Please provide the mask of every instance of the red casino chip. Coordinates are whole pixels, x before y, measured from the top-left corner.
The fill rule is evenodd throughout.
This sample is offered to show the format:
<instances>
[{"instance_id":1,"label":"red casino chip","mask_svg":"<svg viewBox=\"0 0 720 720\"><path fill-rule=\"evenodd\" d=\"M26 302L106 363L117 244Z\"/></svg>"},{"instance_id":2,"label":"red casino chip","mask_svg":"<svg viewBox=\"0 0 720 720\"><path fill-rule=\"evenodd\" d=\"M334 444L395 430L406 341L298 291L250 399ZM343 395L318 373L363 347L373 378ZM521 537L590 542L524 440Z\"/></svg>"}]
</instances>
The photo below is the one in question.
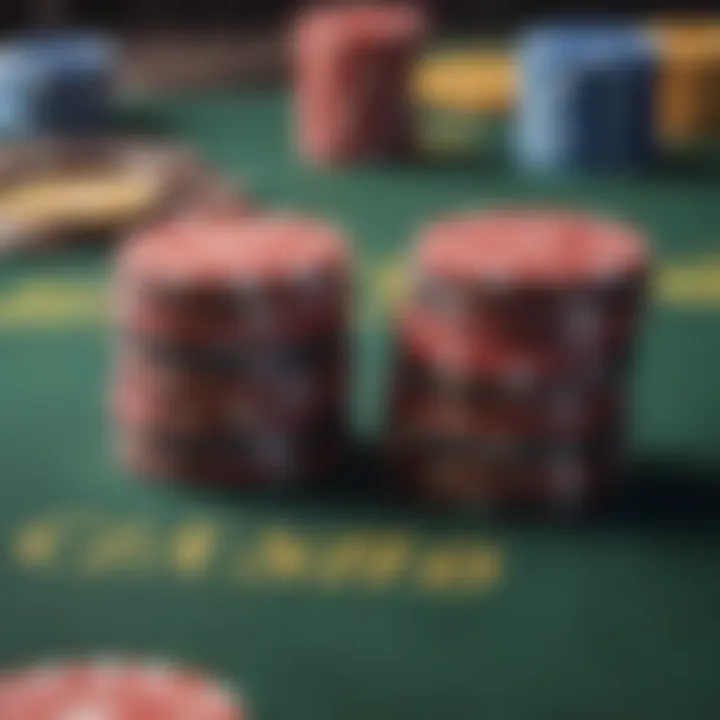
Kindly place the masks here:
<instances>
[{"instance_id":1,"label":"red casino chip","mask_svg":"<svg viewBox=\"0 0 720 720\"><path fill-rule=\"evenodd\" d=\"M118 424L135 428L161 428L178 433L227 433L239 430L247 425L250 414L249 404L240 392L231 397L226 396L216 403L200 397L194 401L174 397L160 396L156 389L147 389L138 384L118 381L113 391L110 401L112 415Z\"/></svg>"},{"instance_id":2,"label":"red casino chip","mask_svg":"<svg viewBox=\"0 0 720 720\"><path fill-rule=\"evenodd\" d=\"M560 344L570 348L590 344L626 343L633 335L641 306L648 267L648 255L644 237L632 228L613 222L571 213L516 210L454 217L431 225L421 238L415 257L414 303L469 332L480 329L502 339L549 345Z\"/></svg>"},{"instance_id":3,"label":"red casino chip","mask_svg":"<svg viewBox=\"0 0 720 720\"><path fill-rule=\"evenodd\" d=\"M346 271L349 258L349 248L338 230L304 218L277 215L254 218L221 217L213 219L183 219L152 228L130 240L121 250L118 259L119 275L141 285L146 285L170 292L197 291L224 291L232 295L244 287L276 282L302 283L324 274L332 275Z\"/></svg>"},{"instance_id":4,"label":"red casino chip","mask_svg":"<svg viewBox=\"0 0 720 720\"><path fill-rule=\"evenodd\" d=\"M434 434L476 433L480 435L512 436L523 435L579 437L619 423L624 416L625 404L624 393L610 393L603 395L569 391L552 396L540 397L534 402L519 402L511 397L503 401L488 395L474 403L468 396L427 392L423 394L414 389L400 387L396 391L391 414L391 426L404 432L417 435Z\"/></svg>"},{"instance_id":5,"label":"red casino chip","mask_svg":"<svg viewBox=\"0 0 720 720\"><path fill-rule=\"evenodd\" d=\"M467 333L484 333L510 344L523 344L549 349L556 347L572 350L593 345L621 345L632 341L637 328L644 292L644 282L639 281L609 292L593 291L559 291L539 290L483 295L425 277L414 286L412 302L419 311L436 317L440 322Z\"/></svg>"},{"instance_id":6,"label":"red casino chip","mask_svg":"<svg viewBox=\"0 0 720 720\"><path fill-rule=\"evenodd\" d=\"M408 94L409 78L415 57L428 33L428 18L420 7L406 2L387 2L370 4L353 3L314 8L300 13L295 22L293 41L295 80L295 117L299 151L304 158L318 165L333 165L351 161L394 156L408 152L412 144L412 125Z\"/></svg>"},{"instance_id":7,"label":"red casino chip","mask_svg":"<svg viewBox=\"0 0 720 720\"><path fill-rule=\"evenodd\" d=\"M126 662L89 661L45 666L5 674L0 683L0 716L5 720L150 720L246 720L247 715L239 698L217 684L194 672L162 665Z\"/></svg>"},{"instance_id":8,"label":"red casino chip","mask_svg":"<svg viewBox=\"0 0 720 720\"><path fill-rule=\"evenodd\" d=\"M397 340L402 352L419 363L435 367L439 373L481 378L509 388L520 390L544 384L569 381L590 381L613 373L617 367L625 367L629 347L608 347L594 343L580 347L538 347L508 343L490 333L468 333L459 328L447 325L437 318L414 308L408 308L400 318L397 327Z\"/></svg>"},{"instance_id":9,"label":"red casino chip","mask_svg":"<svg viewBox=\"0 0 720 720\"><path fill-rule=\"evenodd\" d=\"M115 312L120 326L127 331L181 345L225 347L256 342L306 342L345 330L349 322L350 310L348 283L328 278L317 278L304 287L299 285L293 290L263 285L240 287L234 292L191 292L177 293L159 292L153 287L120 287L115 296Z\"/></svg>"},{"instance_id":10,"label":"red casino chip","mask_svg":"<svg viewBox=\"0 0 720 720\"><path fill-rule=\"evenodd\" d=\"M456 458L439 458L429 460L423 468L418 469L413 493L420 499L441 506L468 509L552 509L574 511L592 506L602 501L613 486L616 475L611 469L572 461L558 461L536 470L490 466L483 466Z\"/></svg>"},{"instance_id":11,"label":"red casino chip","mask_svg":"<svg viewBox=\"0 0 720 720\"><path fill-rule=\"evenodd\" d=\"M137 428L125 428L118 426L114 438L114 452L117 458L127 470L137 477L149 482L178 482L199 485L225 485L237 488L256 489L264 484L250 463L250 459L239 446L234 449L207 442L202 447L198 441L190 442L188 436L163 437Z\"/></svg>"},{"instance_id":12,"label":"red casino chip","mask_svg":"<svg viewBox=\"0 0 720 720\"><path fill-rule=\"evenodd\" d=\"M223 432L253 428L270 428L276 431L296 431L325 419L339 423L345 412L346 384L345 374L338 367L334 373L298 372L273 372L266 367L260 372L218 376L202 372L178 370L156 363L141 362L127 354L117 369L110 400L112 413L119 422L136 427L159 427L185 432Z\"/></svg>"},{"instance_id":13,"label":"red casino chip","mask_svg":"<svg viewBox=\"0 0 720 720\"><path fill-rule=\"evenodd\" d=\"M422 273L454 283L500 292L527 289L562 289L607 288L640 278L646 272L649 258L645 240L640 233L615 221L603 220L576 213L538 210L509 210L464 215L436 223L428 229L422 238L416 254L417 269Z\"/></svg>"},{"instance_id":14,"label":"red casino chip","mask_svg":"<svg viewBox=\"0 0 720 720\"><path fill-rule=\"evenodd\" d=\"M225 399L233 403L236 397L254 398L274 405L281 402L283 394L288 407L295 406L313 408L347 395L349 359L345 349L338 347L310 357L287 357L282 349L274 354L261 354L218 369L198 361L190 362L184 356L172 357L141 345L128 343L118 357L115 375L116 384L126 387L136 387L140 393L149 395L163 401L214 406L222 405Z\"/></svg>"},{"instance_id":15,"label":"red casino chip","mask_svg":"<svg viewBox=\"0 0 720 720\"><path fill-rule=\"evenodd\" d=\"M577 380L573 379L522 386L497 384L485 377L473 373L443 372L442 368L399 353L390 394L390 425L428 430L447 431L475 429L479 434L534 435L584 435L621 421L627 406L626 382L618 373Z\"/></svg>"},{"instance_id":16,"label":"red casino chip","mask_svg":"<svg viewBox=\"0 0 720 720\"><path fill-rule=\"evenodd\" d=\"M344 457L346 439L341 427L333 427L324 432L293 434L261 432L235 436L223 436L168 433L139 428L119 426L114 437L115 454L127 469L145 479L180 481L198 485L223 485L234 488L255 489L262 487L283 487L307 484L327 476L339 467Z\"/></svg>"},{"instance_id":17,"label":"red casino chip","mask_svg":"<svg viewBox=\"0 0 720 720\"><path fill-rule=\"evenodd\" d=\"M125 349L149 365L162 366L172 371L184 371L202 373L219 377L233 377L250 381L256 378L262 383L269 378L316 377L324 374L330 376L347 365L349 351L346 333L336 332L302 342L295 339L288 343L281 342L243 343L192 343L171 341L166 338L140 333L124 332L121 336Z\"/></svg>"},{"instance_id":18,"label":"red casino chip","mask_svg":"<svg viewBox=\"0 0 720 720\"><path fill-rule=\"evenodd\" d=\"M435 441L428 439L413 446L391 444L389 448L391 465L398 484L414 497L441 505L468 509L475 508L497 509L502 508L539 508L578 509L590 506L605 498L621 476L624 459L622 445L614 434L585 441L542 444L533 448L500 454L479 448L477 442Z\"/></svg>"},{"instance_id":19,"label":"red casino chip","mask_svg":"<svg viewBox=\"0 0 720 720\"><path fill-rule=\"evenodd\" d=\"M134 238L122 248L118 257L116 304L119 321L125 326L180 341L283 339L325 331L334 325L346 323L349 298L350 255L348 246L339 231L319 223L298 217L270 216L247 218L221 216L212 218L186 218L150 229Z\"/></svg>"}]
</instances>

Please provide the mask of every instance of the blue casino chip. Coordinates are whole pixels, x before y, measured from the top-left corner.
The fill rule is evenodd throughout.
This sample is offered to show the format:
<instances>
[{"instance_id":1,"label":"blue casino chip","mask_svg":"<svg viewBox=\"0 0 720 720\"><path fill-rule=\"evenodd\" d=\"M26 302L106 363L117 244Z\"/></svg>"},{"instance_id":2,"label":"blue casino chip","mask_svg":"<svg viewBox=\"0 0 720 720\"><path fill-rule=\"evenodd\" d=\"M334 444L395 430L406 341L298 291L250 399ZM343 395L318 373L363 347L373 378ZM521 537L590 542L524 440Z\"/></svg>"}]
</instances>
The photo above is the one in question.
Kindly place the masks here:
<instances>
[{"instance_id":1,"label":"blue casino chip","mask_svg":"<svg viewBox=\"0 0 720 720\"><path fill-rule=\"evenodd\" d=\"M19 46L13 42L0 47L0 138L6 140L21 139L34 131L36 115L34 111L34 81L32 67Z\"/></svg>"},{"instance_id":2,"label":"blue casino chip","mask_svg":"<svg viewBox=\"0 0 720 720\"><path fill-rule=\"evenodd\" d=\"M551 171L629 171L647 168L652 163L656 149L654 111L658 61L656 51L649 37L639 29L622 25L594 23L572 23L538 27L524 34L521 45L521 90L516 129L516 150L518 163L524 168Z\"/></svg>"},{"instance_id":3,"label":"blue casino chip","mask_svg":"<svg viewBox=\"0 0 720 720\"><path fill-rule=\"evenodd\" d=\"M0 92L8 101L3 111L7 114L6 125L13 133L49 135L79 135L100 132L106 129L110 121L113 78L118 53L112 40L98 34L66 32L62 33L34 34L17 40L0 52ZM6 58L7 73L3 72L3 54ZM12 82L11 73L17 73L17 81Z\"/></svg>"}]
</instances>

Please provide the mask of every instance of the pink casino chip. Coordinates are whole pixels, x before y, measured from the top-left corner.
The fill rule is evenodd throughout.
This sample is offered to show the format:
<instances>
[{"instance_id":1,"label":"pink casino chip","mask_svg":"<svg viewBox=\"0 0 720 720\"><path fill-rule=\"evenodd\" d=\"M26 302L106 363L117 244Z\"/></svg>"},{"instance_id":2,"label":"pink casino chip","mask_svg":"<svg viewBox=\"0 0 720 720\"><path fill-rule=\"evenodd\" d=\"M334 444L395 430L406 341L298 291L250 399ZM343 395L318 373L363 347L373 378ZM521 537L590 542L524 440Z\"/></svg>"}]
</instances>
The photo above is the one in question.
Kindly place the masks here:
<instances>
[{"instance_id":1,"label":"pink casino chip","mask_svg":"<svg viewBox=\"0 0 720 720\"><path fill-rule=\"evenodd\" d=\"M5 674L0 682L0 717L4 720L248 720L240 698L219 684L193 671L159 664L129 662L84 661L35 667Z\"/></svg>"}]
</instances>

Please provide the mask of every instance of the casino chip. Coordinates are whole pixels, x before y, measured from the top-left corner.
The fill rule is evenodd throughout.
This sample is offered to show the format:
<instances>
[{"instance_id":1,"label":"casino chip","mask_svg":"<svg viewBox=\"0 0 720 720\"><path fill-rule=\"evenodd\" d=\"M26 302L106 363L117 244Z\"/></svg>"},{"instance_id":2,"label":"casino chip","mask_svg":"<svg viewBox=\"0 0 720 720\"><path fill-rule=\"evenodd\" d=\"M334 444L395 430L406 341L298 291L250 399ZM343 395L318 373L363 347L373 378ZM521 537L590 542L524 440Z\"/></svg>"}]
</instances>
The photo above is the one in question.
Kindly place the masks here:
<instances>
[{"instance_id":1,"label":"casino chip","mask_svg":"<svg viewBox=\"0 0 720 720\"><path fill-rule=\"evenodd\" d=\"M4 674L0 680L0 716L5 720L245 720L247 716L240 698L214 682L193 671L159 664L128 661L94 661L90 660L40 666Z\"/></svg>"},{"instance_id":2,"label":"casino chip","mask_svg":"<svg viewBox=\"0 0 720 720\"><path fill-rule=\"evenodd\" d=\"M42 248L112 237L135 226L179 211L204 217L231 211L236 214L246 210L246 198L206 171L191 153L179 146L112 140L75 139L71 140L48 140L2 146L0 153L0 253Z\"/></svg>"},{"instance_id":3,"label":"casino chip","mask_svg":"<svg viewBox=\"0 0 720 720\"><path fill-rule=\"evenodd\" d=\"M139 175L108 173L94 176L69 176L62 178L48 178L19 185L0 195L0 216L10 222L30 225L37 222L40 226L52 226L56 224L62 227L76 225L89 228L119 223L147 212L159 198L158 184L150 178Z\"/></svg>"},{"instance_id":4,"label":"casino chip","mask_svg":"<svg viewBox=\"0 0 720 720\"><path fill-rule=\"evenodd\" d=\"M411 288L395 322L396 368L391 389L388 448L392 465L400 469L404 486L417 494L461 505L537 504L545 507L564 493L561 503L597 499L616 473L627 404L627 371L641 313L650 255L642 234L622 224L577 213L523 209L471 214L440 220L425 230L414 253ZM573 463L560 463L553 448L572 448ZM533 461L509 448L539 447ZM610 442L592 443L593 453L580 452L592 438L612 438Z\"/></svg>"},{"instance_id":5,"label":"casino chip","mask_svg":"<svg viewBox=\"0 0 720 720\"><path fill-rule=\"evenodd\" d=\"M519 89L517 64L513 54L498 50L453 48L430 52L415 65L412 81L412 90L414 101L418 106L465 115L509 115L515 106Z\"/></svg>"},{"instance_id":6,"label":"casino chip","mask_svg":"<svg viewBox=\"0 0 720 720\"><path fill-rule=\"evenodd\" d=\"M339 232L325 225L304 219L281 216L244 217L236 213L211 217L190 217L174 222L160 224L140 233L123 247L118 256L117 290L118 308L123 326L189 344L208 342L240 342L272 337L283 343L292 337L325 334L347 320L350 251Z\"/></svg>"},{"instance_id":7,"label":"casino chip","mask_svg":"<svg viewBox=\"0 0 720 720\"><path fill-rule=\"evenodd\" d=\"M307 427L320 419L341 411L346 371L345 364L328 355L326 363L314 363L304 366L287 366L275 367L263 361L257 366L247 364L224 373L193 367L181 362L171 363L136 352L121 358L117 368L110 403L114 414L136 425L163 427L198 428L208 430L232 427L239 429L255 426L285 431Z\"/></svg>"},{"instance_id":8,"label":"casino chip","mask_svg":"<svg viewBox=\"0 0 720 720\"><path fill-rule=\"evenodd\" d=\"M630 22L615 22L580 18L573 21L542 22L529 28L519 39L520 97L515 130L515 159L522 168L531 172L554 173L638 172L652 167L657 157L656 126L658 54L650 34Z\"/></svg>"},{"instance_id":9,"label":"casino chip","mask_svg":"<svg viewBox=\"0 0 720 720\"><path fill-rule=\"evenodd\" d=\"M340 5L311 8L300 13L295 22L293 38L297 145L301 155L311 163L321 166L340 164L407 154L412 145L411 113L409 91L413 63L428 33L428 19L416 4L398 2Z\"/></svg>"},{"instance_id":10,"label":"casino chip","mask_svg":"<svg viewBox=\"0 0 720 720\"><path fill-rule=\"evenodd\" d=\"M525 344L535 352L541 345L551 350L623 344L633 335L644 292L649 258L643 237L634 229L617 222L589 217L572 212L529 210L508 210L451 217L435 223L423 234L414 259L415 279L413 313L439 317L447 328L475 322L493 331L482 333L487 345L515 346Z\"/></svg>"},{"instance_id":11,"label":"casino chip","mask_svg":"<svg viewBox=\"0 0 720 720\"><path fill-rule=\"evenodd\" d=\"M219 213L185 214L171 221L156 223L129 240L118 252L115 285L115 314L120 344L116 371L109 395L115 426L115 443L121 462L136 474L200 483L218 482L239 487L304 482L326 473L340 461L345 448L344 429L348 390L348 336L351 293L351 256L341 232L318 221L284 215L248 214L224 208Z\"/></svg>"},{"instance_id":12,"label":"casino chip","mask_svg":"<svg viewBox=\"0 0 720 720\"><path fill-rule=\"evenodd\" d=\"M577 289L591 290L618 285L638 277L645 271L648 257L645 240L639 232L616 221L591 217L578 212L511 208L505 210L473 213L442 219L428 228L421 240L416 256L418 268L449 282L467 283L492 291L543 288L559 291Z\"/></svg>"},{"instance_id":13,"label":"casino chip","mask_svg":"<svg viewBox=\"0 0 720 720\"><path fill-rule=\"evenodd\" d=\"M81 137L97 136L107 133L112 124L112 108L115 91L114 77L119 61L118 47L111 37L94 32L47 30L29 33L16 39L17 52L24 59L30 79L28 91L30 132L36 136Z\"/></svg>"}]
</instances>

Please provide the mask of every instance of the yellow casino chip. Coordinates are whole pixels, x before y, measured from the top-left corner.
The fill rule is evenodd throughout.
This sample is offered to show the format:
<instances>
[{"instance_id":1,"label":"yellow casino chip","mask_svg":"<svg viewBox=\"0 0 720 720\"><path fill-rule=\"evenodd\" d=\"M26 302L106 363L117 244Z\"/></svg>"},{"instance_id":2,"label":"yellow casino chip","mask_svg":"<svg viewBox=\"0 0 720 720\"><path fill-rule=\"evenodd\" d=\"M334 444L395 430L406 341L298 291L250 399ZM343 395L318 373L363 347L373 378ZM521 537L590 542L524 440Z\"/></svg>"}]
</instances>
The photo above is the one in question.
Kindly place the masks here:
<instances>
[{"instance_id":1,"label":"yellow casino chip","mask_svg":"<svg viewBox=\"0 0 720 720\"><path fill-rule=\"evenodd\" d=\"M417 63L412 80L412 95L418 106L475 114L505 114L511 111L515 104L518 91L518 72L515 59L508 51L462 49L432 52Z\"/></svg>"},{"instance_id":2,"label":"yellow casino chip","mask_svg":"<svg viewBox=\"0 0 720 720\"><path fill-rule=\"evenodd\" d=\"M150 174L132 173L120 174L116 172L53 177L16 183L0 194L0 221L21 226L47 227L80 230L100 230L131 222L153 209L160 200L162 193L161 181Z\"/></svg>"}]
</instances>

